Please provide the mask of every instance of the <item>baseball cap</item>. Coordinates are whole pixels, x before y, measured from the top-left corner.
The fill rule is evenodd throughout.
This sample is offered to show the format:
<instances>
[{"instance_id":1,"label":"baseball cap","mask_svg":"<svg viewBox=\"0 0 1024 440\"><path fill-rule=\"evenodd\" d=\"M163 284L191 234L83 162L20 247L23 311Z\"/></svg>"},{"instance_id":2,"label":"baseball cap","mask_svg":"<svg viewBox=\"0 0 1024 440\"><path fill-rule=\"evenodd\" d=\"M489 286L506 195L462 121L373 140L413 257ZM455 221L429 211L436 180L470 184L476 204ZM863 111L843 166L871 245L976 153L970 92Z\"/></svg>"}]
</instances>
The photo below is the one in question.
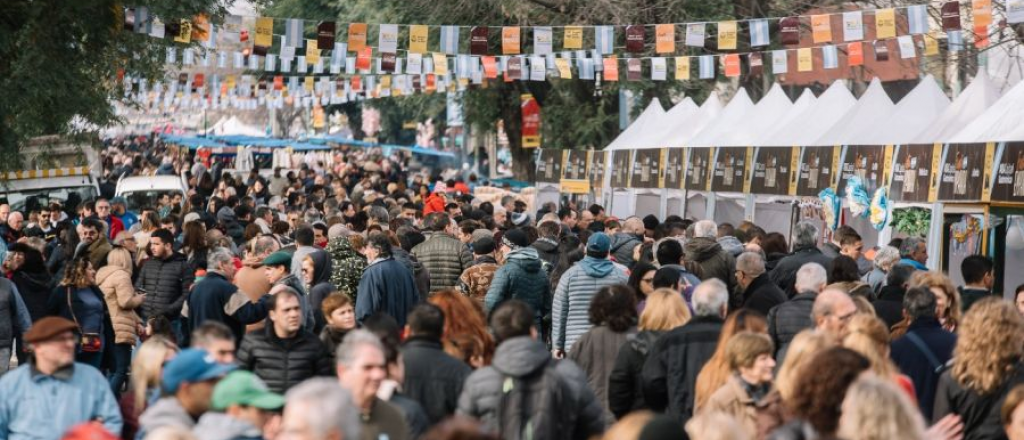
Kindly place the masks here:
<instances>
[{"instance_id":1,"label":"baseball cap","mask_svg":"<svg viewBox=\"0 0 1024 440\"><path fill-rule=\"evenodd\" d=\"M606 253L610 250L610 239L604 232L596 232L589 237L587 244L587 252Z\"/></svg>"},{"instance_id":2,"label":"baseball cap","mask_svg":"<svg viewBox=\"0 0 1024 440\"><path fill-rule=\"evenodd\" d=\"M205 350L195 349L187 349L182 351L164 366L162 377L162 385L165 392L170 393L176 392L182 383L196 383L220 377L236 369L235 365L217 363Z\"/></svg>"},{"instance_id":3,"label":"baseball cap","mask_svg":"<svg viewBox=\"0 0 1024 440\"><path fill-rule=\"evenodd\" d=\"M258 408L264 410L277 410L284 406L285 399L282 395L272 392L262 380L251 372L242 370L235 370L223 378L214 388L211 400L212 408L217 411L223 411L232 405L239 405Z\"/></svg>"}]
</instances>

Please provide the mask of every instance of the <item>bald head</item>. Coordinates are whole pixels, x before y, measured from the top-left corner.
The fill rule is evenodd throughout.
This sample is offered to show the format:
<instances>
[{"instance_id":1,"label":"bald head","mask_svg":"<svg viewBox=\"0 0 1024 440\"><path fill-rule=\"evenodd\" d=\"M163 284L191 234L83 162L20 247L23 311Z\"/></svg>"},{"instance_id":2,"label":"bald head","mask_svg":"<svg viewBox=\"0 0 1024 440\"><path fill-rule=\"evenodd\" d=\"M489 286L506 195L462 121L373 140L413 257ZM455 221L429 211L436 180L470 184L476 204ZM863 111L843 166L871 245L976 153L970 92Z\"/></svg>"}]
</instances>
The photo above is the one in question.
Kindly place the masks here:
<instances>
[{"instance_id":1,"label":"bald head","mask_svg":"<svg viewBox=\"0 0 1024 440\"><path fill-rule=\"evenodd\" d=\"M856 305L848 294L840 290L832 288L826 288L816 298L812 308L812 317L818 330L828 333L837 338L845 337L847 324L857 311Z\"/></svg>"},{"instance_id":2,"label":"bald head","mask_svg":"<svg viewBox=\"0 0 1024 440\"><path fill-rule=\"evenodd\" d=\"M23 225L24 219L23 214L17 211L15 211L10 213L7 219L7 223L10 228L17 231L21 230Z\"/></svg>"}]
</instances>

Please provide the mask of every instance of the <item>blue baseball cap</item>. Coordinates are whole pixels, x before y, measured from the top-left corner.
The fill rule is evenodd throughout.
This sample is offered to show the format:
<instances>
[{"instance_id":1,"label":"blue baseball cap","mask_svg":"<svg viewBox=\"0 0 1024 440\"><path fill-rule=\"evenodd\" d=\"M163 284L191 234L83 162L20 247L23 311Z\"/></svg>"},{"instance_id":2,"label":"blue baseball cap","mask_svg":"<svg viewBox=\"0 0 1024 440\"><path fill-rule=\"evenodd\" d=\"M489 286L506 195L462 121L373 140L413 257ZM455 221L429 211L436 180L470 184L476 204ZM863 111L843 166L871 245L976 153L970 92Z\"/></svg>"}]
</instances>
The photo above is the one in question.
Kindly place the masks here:
<instances>
[{"instance_id":1,"label":"blue baseball cap","mask_svg":"<svg viewBox=\"0 0 1024 440\"><path fill-rule=\"evenodd\" d=\"M162 374L162 385L164 392L171 394L175 393L182 383L195 383L221 377L236 369L235 365L218 363L205 350L195 349L187 349L182 351L164 366Z\"/></svg>"},{"instance_id":2,"label":"blue baseball cap","mask_svg":"<svg viewBox=\"0 0 1024 440\"><path fill-rule=\"evenodd\" d=\"M587 252L604 253L609 252L610 246L610 238L604 232L597 232L590 236L587 243Z\"/></svg>"}]
</instances>

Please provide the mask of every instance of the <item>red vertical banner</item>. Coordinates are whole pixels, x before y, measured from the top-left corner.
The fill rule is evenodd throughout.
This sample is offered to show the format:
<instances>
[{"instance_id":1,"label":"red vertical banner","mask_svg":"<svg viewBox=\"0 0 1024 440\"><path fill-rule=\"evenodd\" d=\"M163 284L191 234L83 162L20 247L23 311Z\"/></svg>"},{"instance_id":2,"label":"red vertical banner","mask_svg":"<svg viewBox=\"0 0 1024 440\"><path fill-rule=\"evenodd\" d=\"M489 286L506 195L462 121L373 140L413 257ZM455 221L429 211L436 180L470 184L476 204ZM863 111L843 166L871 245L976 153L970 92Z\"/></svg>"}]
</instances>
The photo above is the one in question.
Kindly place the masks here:
<instances>
[{"instance_id":1,"label":"red vertical banner","mask_svg":"<svg viewBox=\"0 0 1024 440\"><path fill-rule=\"evenodd\" d=\"M522 122L521 126L522 148L540 148L541 140L540 130L541 126L541 109L535 98L530 94L521 94L521 106Z\"/></svg>"}]
</instances>

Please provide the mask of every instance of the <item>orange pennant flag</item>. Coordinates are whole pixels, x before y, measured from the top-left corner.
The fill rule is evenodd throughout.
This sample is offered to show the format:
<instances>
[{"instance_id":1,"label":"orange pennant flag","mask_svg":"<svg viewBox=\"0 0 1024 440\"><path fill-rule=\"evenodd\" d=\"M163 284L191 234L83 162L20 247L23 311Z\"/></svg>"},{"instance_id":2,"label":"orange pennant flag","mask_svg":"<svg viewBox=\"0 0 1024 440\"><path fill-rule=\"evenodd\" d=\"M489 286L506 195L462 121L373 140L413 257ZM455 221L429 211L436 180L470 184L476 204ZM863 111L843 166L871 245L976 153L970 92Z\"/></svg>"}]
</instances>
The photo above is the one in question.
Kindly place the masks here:
<instances>
[{"instance_id":1,"label":"orange pennant flag","mask_svg":"<svg viewBox=\"0 0 1024 440\"><path fill-rule=\"evenodd\" d=\"M482 56L481 59L485 76L485 77L489 79L493 79L497 78L497 66L495 57L491 56Z\"/></svg>"},{"instance_id":2,"label":"orange pennant flag","mask_svg":"<svg viewBox=\"0 0 1024 440\"><path fill-rule=\"evenodd\" d=\"M603 80L608 81L619 81L618 62L617 57L612 56L603 59Z\"/></svg>"},{"instance_id":3,"label":"orange pennant flag","mask_svg":"<svg viewBox=\"0 0 1024 440\"><path fill-rule=\"evenodd\" d=\"M358 52L355 68L359 70L369 70L372 54L372 47L367 46Z\"/></svg>"},{"instance_id":4,"label":"orange pennant flag","mask_svg":"<svg viewBox=\"0 0 1024 440\"><path fill-rule=\"evenodd\" d=\"M740 60L738 54L727 54L722 57L722 61L724 65L724 72L726 77L740 77Z\"/></svg>"},{"instance_id":5,"label":"orange pennant flag","mask_svg":"<svg viewBox=\"0 0 1024 440\"><path fill-rule=\"evenodd\" d=\"M972 0L972 13L974 21L974 27L987 26L991 24L993 19L992 16L992 4L991 0Z\"/></svg>"},{"instance_id":6,"label":"orange pennant flag","mask_svg":"<svg viewBox=\"0 0 1024 440\"><path fill-rule=\"evenodd\" d=\"M508 55L517 55L521 53L520 49L521 35L521 28L516 26L511 27L502 27L502 46L503 54Z\"/></svg>"},{"instance_id":7,"label":"orange pennant flag","mask_svg":"<svg viewBox=\"0 0 1024 440\"><path fill-rule=\"evenodd\" d=\"M847 44L848 65L852 67L853 66L860 66L864 64L864 60L863 47L861 42L852 42Z\"/></svg>"},{"instance_id":8,"label":"orange pennant flag","mask_svg":"<svg viewBox=\"0 0 1024 440\"><path fill-rule=\"evenodd\" d=\"M360 52L366 47L367 35L367 23L350 23L348 29L348 50L355 52Z\"/></svg>"},{"instance_id":9,"label":"orange pennant flag","mask_svg":"<svg viewBox=\"0 0 1024 440\"><path fill-rule=\"evenodd\" d=\"M656 52L660 54L671 53L675 52L675 24L658 24L656 27Z\"/></svg>"},{"instance_id":10,"label":"orange pennant flag","mask_svg":"<svg viewBox=\"0 0 1024 440\"><path fill-rule=\"evenodd\" d=\"M832 42L831 25L831 15L812 15L811 17L812 35L813 41L815 44L824 43Z\"/></svg>"},{"instance_id":11,"label":"orange pennant flag","mask_svg":"<svg viewBox=\"0 0 1024 440\"><path fill-rule=\"evenodd\" d=\"M985 48L989 46L989 30L987 25L974 25L974 35L975 47L979 49Z\"/></svg>"}]
</instances>

